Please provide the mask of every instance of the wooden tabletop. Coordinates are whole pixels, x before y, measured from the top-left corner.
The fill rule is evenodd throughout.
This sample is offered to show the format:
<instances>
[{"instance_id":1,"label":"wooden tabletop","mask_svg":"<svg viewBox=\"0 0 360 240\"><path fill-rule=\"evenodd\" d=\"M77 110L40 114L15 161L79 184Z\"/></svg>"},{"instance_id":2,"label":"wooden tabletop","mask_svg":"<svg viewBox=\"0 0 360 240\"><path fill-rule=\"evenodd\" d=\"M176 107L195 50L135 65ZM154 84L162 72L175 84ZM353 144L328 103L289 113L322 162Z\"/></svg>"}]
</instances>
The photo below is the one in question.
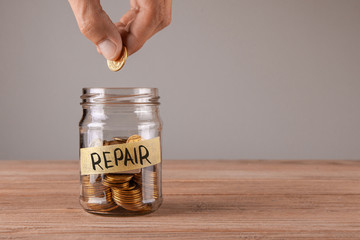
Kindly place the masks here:
<instances>
[{"instance_id":1,"label":"wooden tabletop","mask_svg":"<svg viewBox=\"0 0 360 240\"><path fill-rule=\"evenodd\" d=\"M142 239L308 239L360 239L360 161L227 161L223 160L181 161L163 161L163 183L164 203L159 210L149 215L133 217L106 217L86 213L79 205L79 169L77 161L0 161L0 239Z\"/></svg>"}]
</instances>

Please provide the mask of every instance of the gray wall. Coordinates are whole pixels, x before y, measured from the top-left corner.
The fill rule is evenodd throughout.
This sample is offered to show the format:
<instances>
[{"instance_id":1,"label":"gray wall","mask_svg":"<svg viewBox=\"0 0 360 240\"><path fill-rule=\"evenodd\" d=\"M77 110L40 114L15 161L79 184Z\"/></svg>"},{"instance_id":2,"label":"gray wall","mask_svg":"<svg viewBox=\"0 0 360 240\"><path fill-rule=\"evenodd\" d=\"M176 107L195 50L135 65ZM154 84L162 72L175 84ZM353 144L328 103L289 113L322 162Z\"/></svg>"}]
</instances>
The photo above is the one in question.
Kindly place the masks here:
<instances>
[{"instance_id":1,"label":"gray wall","mask_svg":"<svg viewBox=\"0 0 360 240\"><path fill-rule=\"evenodd\" d=\"M0 133L0 159L78 159L78 122L81 116L80 97L82 87L96 86L113 87L146 86L159 88L161 96L161 112L164 123L164 158L172 159L360 159L360 1L338 0L295 1L255 0L242 1L238 0L174 0L172 25L151 39L140 52L130 57L124 69L118 73L112 73L107 69L105 60L96 52L96 48L80 34L67 1L31 0L0 0ZM115 22L129 7L128 0L107 0L102 3Z\"/></svg>"}]
</instances>

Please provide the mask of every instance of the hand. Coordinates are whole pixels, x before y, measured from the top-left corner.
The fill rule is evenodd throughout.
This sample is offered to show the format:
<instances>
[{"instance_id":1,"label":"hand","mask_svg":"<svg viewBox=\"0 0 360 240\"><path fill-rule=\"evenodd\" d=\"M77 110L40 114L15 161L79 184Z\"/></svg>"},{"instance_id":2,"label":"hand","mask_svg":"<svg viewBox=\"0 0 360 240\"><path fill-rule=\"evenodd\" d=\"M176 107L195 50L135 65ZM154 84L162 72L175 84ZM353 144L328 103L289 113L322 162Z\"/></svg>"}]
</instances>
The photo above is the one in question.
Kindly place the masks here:
<instances>
[{"instance_id":1,"label":"hand","mask_svg":"<svg viewBox=\"0 0 360 240\"><path fill-rule=\"evenodd\" d=\"M171 20L171 12L172 0L130 0L131 8L117 23L113 23L100 4L100 0L68 0L74 13L81 32L84 35L97 46L97 51L107 59L112 60L117 60L121 54L123 43L127 48L129 56L139 50L145 43L150 38L156 33L170 24Z\"/></svg>"}]
</instances>

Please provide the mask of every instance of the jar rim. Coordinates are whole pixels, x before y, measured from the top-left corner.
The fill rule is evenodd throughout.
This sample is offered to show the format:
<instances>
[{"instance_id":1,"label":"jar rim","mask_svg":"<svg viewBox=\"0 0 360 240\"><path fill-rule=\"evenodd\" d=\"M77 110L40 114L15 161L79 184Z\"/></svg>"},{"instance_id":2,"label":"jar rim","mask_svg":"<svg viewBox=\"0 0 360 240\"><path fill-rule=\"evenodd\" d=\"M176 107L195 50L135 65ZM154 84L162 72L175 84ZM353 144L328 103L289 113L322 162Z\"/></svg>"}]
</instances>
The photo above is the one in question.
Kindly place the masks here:
<instances>
[{"instance_id":1,"label":"jar rim","mask_svg":"<svg viewBox=\"0 0 360 240\"><path fill-rule=\"evenodd\" d=\"M150 87L86 87L81 89L84 91L84 90L97 89L102 89L107 90L105 89L121 90L139 89L145 89L154 90L158 91L158 88Z\"/></svg>"},{"instance_id":2,"label":"jar rim","mask_svg":"<svg viewBox=\"0 0 360 240\"><path fill-rule=\"evenodd\" d=\"M110 88L104 87L88 87L86 88L82 88L82 93L83 93L81 97L82 101L81 105L85 106L103 104L139 104L158 105L159 101L158 88L140 87L123 87L119 88L109 87Z\"/></svg>"}]
</instances>

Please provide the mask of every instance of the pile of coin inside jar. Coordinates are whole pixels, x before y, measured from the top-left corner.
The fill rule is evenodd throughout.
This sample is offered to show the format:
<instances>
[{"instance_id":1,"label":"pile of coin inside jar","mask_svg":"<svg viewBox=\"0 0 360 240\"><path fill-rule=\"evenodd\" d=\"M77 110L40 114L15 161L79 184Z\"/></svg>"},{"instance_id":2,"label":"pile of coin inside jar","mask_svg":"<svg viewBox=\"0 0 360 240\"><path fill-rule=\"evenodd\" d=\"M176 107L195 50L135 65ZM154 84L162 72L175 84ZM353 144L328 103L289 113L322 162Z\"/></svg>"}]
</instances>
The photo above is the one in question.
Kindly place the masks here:
<instances>
[{"instance_id":1,"label":"pile of coin inside jar","mask_svg":"<svg viewBox=\"0 0 360 240\"><path fill-rule=\"evenodd\" d=\"M123 173L97 174L85 175L81 176L82 189L81 200L87 207L90 211L103 213L108 212L120 211L123 209L134 212L147 212L152 210L152 202L159 197L159 192L157 170L155 165L140 170L136 173ZM103 146L127 143L141 141L141 137L137 135L133 135L128 138L115 137L110 141L103 140Z\"/></svg>"}]
</instances>

